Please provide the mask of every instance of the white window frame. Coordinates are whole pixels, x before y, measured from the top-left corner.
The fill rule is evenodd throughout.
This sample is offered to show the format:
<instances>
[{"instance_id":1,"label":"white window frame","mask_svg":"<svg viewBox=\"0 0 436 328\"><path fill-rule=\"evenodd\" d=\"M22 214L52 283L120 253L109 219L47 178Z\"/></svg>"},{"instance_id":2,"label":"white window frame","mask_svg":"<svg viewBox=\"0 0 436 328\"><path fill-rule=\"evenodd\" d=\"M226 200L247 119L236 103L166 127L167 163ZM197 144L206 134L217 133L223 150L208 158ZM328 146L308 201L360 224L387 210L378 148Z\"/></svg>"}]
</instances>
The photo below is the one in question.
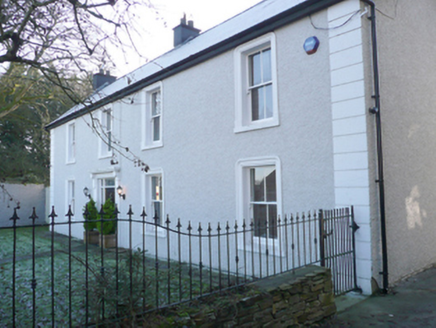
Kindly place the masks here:
<instances>
[{"instance_id":1,"label":"white window frame","mask_svg":"<svg viewBox=\"0 0 436 328\"><path fill-rule=\"evenodd\" d=\"M104 108L100 110L100 129L98 129L99 133L99 158L107 158L113 156L112 146L114 139L113 130L114 132L114 111L112 107L113 106L109 106ZM108 111L109 113L110 123L108 129Z\"/></svg>"},{"instance_id":2,"label":"white window frame","mask_svg":"<svg viewBox=\"0 0 436 328\"><path fill-rule=\"evenodd\" d=\"M278 98L277 83L277 66L276 43L276 38L274 33L270 33L237 47L234 52L235 72L235 125L234 132L236 133L272 127L279 125ZM266 48L271 48L271 72L272 94L272 117L252 121L251 116L251 95L249 81L250 70L249 67L249 56Z\"/></svg>"},{"instance_id":3,"label":"white window frame","mask_svg":"<svg viewBox=\"0 0 436 328\"><path fill-rule=\"evenodd\" d=\"M143 205L147 214L146 221L151 223L155 223L154 218L153 204L152 191L152 178L158 176L161 178L161 181L163 198L161 202L161 211L160 226L166 227L165 222L166 221L165 206L166 192L165 187L163 170L159 168L155 168L145 174L143 184L143 198L144 202ZM146 224L146 229L142 234L151 235L155 235L155 226L151 224ZM166 237L166 230L158 226L157 235L160 237Z\"/></svg>"},{"instance_id":4,"label":"white window frame","mask_svg":"<svg viewBox=\"0 0 436 328\"><path fill-rule=\"evenodd\" d=\"M142 149L144 150L163 146L163 110L164 106L163 101L163 89L162 82L158 82L144 89L144 104L142 114ZM153 94L158 92L160 93L160 115L153 115ZM153 140L154 132L154 120L159 117L159 140Z\"/></svg>"},{"instance_id":5,"label":"white window frame","mask_svg":"<svg viewBox=\"0 0 436 328\"><path fill-rule=\"evenodd\" d=\"M68 164L72 164L76 162L76 143L77 137L76 139L77 134L75 121L71 121L67 126L66 137L66 163Z\"/></svg>"},{"instance_id":6,"label":"white window frame","mask_svg":"<svg viewBox=\"0 0 436 328\"><path fill-rule=\"evenodd\" d=\"M66 191L65 196L66 194L65 205L65 213L69 212L68 211L69 206L71 205L71 210L73 214L72 219L74 221L75 217L79 217L81 216L77 216L76 209L76 192L77 192L74 179L68 179L66 182ZM67 216L66 219L68 219Z\"/></svg>"},{"instance_id":7,"label":"white window frame","mask_svg":"<svg viewBox=\"0 0 436 328\"><path fill-rule=\"evenodd\" d=\"M269 157L258 157L243 159L239 160L236 165L236 177L237 197L236 201L237 205L237 213L236 213L239 225L242 225L244 218L247 225L251 224L251 216L250 205L251 201L250 176L250 168L269 166L274 166L276 171L276 195L277 215L282 217L282 200L281 163L279 158L275 156ZM276 245L277 247L277 238L274 243L272 238L260 237L256 236L254 240L256 244L260 240L262 244L268 243L269 246ZM251 241L247 242L247 246L251 246ZM242 248L243 243L242 238L240 244Z\"/></svg>"}]
</instances>

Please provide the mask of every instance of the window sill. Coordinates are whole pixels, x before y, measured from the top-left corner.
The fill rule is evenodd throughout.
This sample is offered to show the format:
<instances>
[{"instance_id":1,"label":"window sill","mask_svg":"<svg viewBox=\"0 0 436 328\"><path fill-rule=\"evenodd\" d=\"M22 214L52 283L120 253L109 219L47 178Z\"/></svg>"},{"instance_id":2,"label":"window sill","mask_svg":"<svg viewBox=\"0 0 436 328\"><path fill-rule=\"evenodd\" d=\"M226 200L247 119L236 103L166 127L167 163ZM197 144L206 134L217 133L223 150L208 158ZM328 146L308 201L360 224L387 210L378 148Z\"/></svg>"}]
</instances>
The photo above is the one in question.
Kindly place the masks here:
<instances>
[{"instance_id":1,"label":"window sill","mask_svg":"<svg viewBox=\"0 0 436 328\"><path fill-rule=\"evenodd\" d=\"M76 164L76 160L71 160L73 161L68 161L67 160L66 165L69 165Z\"/></svg>"},{"instance_id":2,"label":"window sill","mask_svg":"<svg viewBox=\"0 0 436 328\"><path fill-rule=\"evenodd\" d=\"M256 123L252 123L248 125L239 125L235 127L234 132L235 133L239 133L251 131L256 130L265 129L275 127L280 125L277 119L270 119L272 120L267 120L260 122Z\"/></svg>"},{"instance_id":3,"label":"window sill","mask_svg":"<svg viewBox=\"0 0 436 328\"><path fill-rule=\"evenodd\" d=\"M147 224L145 228L145 233L143 230L142 233L143 235L153 237L157 235L157 237L161 238L165 238L166 236L166 229L159 226L157 228L157 234L156 231L156 226L152 224Z\"/></svg>"},{"instance_id":4,"label":"window sill","mask_svg":"<svg viewBox=\"0 0 436 328\"><path fill-rule=\"evenodd\" d=\"M113 156L112 153L107 153L109 154L99 155L98 159L107 159L112 157Z\"/></svg>"},{"instance_id":5,"label":"window sill","mask_svg":"<svg viewBox=\"0 0 436 328\"><path fill-rule=\"evenodd\" d=\"M163 143L161 142L157 143L156 143L148 145L143 145L141 149L143 150L147 150L152 149L159 148L163 147Z\"/></svg>"}]
</instances>

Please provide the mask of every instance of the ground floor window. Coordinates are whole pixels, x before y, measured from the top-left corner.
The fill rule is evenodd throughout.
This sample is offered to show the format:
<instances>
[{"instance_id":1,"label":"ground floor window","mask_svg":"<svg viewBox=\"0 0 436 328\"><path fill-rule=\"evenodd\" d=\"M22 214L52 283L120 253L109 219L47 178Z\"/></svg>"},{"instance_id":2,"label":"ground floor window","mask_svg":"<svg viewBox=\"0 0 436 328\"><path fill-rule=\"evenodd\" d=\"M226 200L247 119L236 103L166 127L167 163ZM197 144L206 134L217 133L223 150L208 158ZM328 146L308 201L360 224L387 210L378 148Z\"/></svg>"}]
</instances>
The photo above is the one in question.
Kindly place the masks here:
<instances>
[{"instance_id":1,"label":"ground floor window","mask_svg":"<svg viewBox=\"0 0 436 328\"><path fill-rule=\"evenodd\" d=\"M277 199L276 176L276 171L275 166L250 167L250 200L249 205L251 217L253 221L255 230L255 236L274 238L277 238Z\"/></svg>"},{"instance_id":2,"label":"ground floor window","mask_svg":"<svg viewBox=\"0 0 436 328\"><path fill-rule=\"evenodd\" d=\"M253 222L254 236L268 239L277 238L277 231L278 217L281 212L281 175L280 160L276 157L261 157L256 158L241 160L237 162L237 181L238 193L237 197L238 209L238 216L240 220L245 219L247 224Z\"/></svg>"},{"instance_id":3,"label":"ground floor window","mask_svg":"<svg viewBox=\"0 0 436 328\"><path fill-rule=\"evenodd\" d=\"M155 170L148 172L145 178L145 206L147 214L148 221L160 225L164 224L164 193L163 178L163 174L161 170Z\"/></svg>"},{"instance_id":4,"label":"ground floor window","mask_svg":"<svg viewBox=\"0 0 436 328\"><path fill-rule=\"evenodd\" d=\"M160 225L162 221L163 209L163 195L162 180L162 176L160 175L153 175L155 176L151 176L151 197L152 213L154 220L155 218L156 224Z\"/></svg>"}]
</instances>

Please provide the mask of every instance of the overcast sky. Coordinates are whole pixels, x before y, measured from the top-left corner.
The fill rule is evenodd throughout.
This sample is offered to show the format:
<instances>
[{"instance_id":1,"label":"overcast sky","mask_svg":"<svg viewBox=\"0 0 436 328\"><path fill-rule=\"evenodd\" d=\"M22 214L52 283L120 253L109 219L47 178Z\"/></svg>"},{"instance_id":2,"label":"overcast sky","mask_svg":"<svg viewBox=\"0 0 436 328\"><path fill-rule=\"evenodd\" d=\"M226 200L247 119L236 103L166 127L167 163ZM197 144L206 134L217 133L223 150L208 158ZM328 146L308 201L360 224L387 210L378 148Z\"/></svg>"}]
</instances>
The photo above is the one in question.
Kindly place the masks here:
<instances>
[{"instance_id":1,"label":"overcast sky","mask_svg":"<svg viewBox=\"0 0 436 328\"><path fill-rule=\"evenodd\" d=\"M263 0L150 0L158 12L157 16L153 11L149 10L145 13L141 14L141 21L143 25L139 30L141 31L141 38L136 43L138 50L144 58L140 58L134 50L130 50L122 54L116 55L116 67L112 73L118 77L122 76L145 64L147 60L151 60L172 49L173 45L173 28L178 25L185 12L186 18L194 21L194 26L203 32L219 24L245 10L262 1Z\"/></svg>"}]
</instances>

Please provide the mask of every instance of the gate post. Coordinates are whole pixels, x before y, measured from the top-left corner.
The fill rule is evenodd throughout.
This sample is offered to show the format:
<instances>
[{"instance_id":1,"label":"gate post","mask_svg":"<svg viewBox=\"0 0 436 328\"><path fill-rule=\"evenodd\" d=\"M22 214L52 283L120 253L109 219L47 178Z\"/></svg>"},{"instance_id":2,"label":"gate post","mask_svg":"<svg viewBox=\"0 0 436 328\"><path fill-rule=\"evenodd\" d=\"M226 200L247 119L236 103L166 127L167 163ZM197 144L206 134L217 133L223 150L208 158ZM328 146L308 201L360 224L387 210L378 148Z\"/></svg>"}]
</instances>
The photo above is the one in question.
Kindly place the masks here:
<instances>
[{"instance_id":1,"label":"gate post","mask_svg":"<svg viewBox=\"0 0 436 328\"><path fill-rule=\"evenodd\" d=\"M355 207L351 206L350 213L351 224L350 228L352 229L352 244L353 264L353 270L354 276L353 274L354 282L354 289L357 290L362 290L358 287L357 282L357 275L356 256L355 237L355 232L360 228L355 221L354 212L354 208Z\"/></svg>"},{"instance_id":2,"label":"gate post","mask_svg":"<svg viewBox=\"0 0 436 328\"><path fill-rule=\"evenodd\" d=\"M324 239L325 235L324 230L324 223L323 210L321 209L320 208L318 217L319 223L319 237L320 243L319 241L320 253L320 265L323 267L325 267L325 248Z\"/></svg>"}]
</instances>

